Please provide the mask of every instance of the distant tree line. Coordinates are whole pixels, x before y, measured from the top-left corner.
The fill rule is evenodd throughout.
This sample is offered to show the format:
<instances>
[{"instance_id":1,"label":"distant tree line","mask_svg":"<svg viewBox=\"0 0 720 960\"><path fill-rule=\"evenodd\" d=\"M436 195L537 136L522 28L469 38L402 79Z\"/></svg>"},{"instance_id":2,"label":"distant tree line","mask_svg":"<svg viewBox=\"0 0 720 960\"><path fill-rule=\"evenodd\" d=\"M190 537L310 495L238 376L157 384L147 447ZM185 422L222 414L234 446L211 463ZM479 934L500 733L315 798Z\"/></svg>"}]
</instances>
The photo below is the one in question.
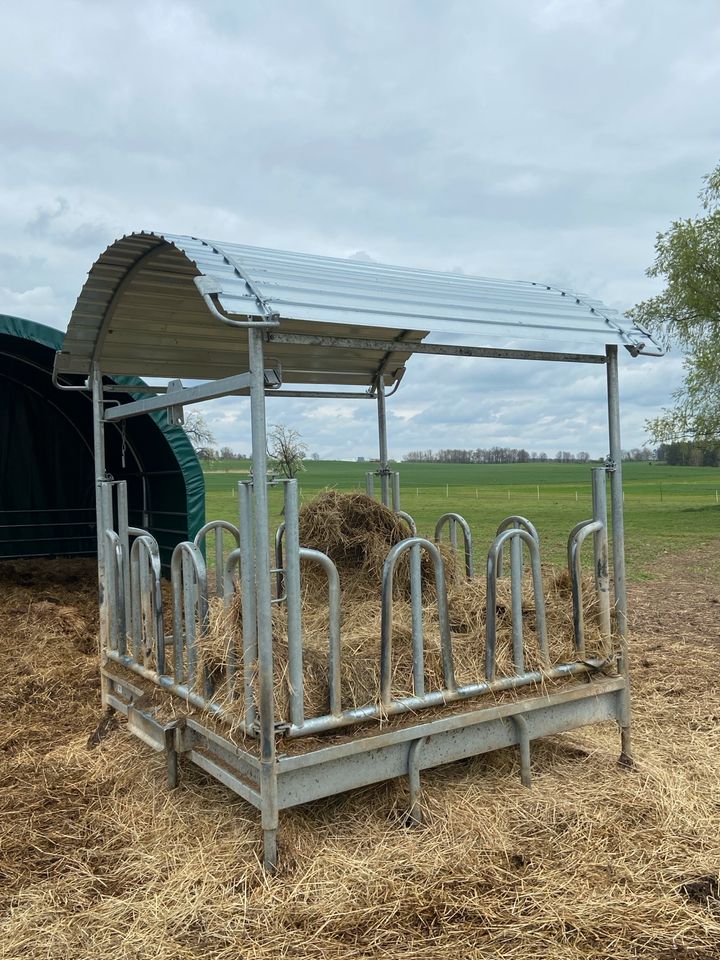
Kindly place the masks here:
<instances>
[{"instance_id":1,"label":"distant tree line","mask_svg":"<svg viewBox=\"0 0 720 960\"><path fill-rule=\"evenodd\" d=\"M552 457L544 452L529 452L522 448L493 447L488 449L442 449L438 451L429 450L408 452L402 459L406 462L469 463L481 464L541 462L584 463L590 462L592 458L587 451L574 452L559 450ZM660 452L647 447L622 451L623 461L650 461L662 458Z\"/></svg>"},{"instance_id":2,"label":"distant tree line","mask_svg":"<svg viewBox=\"0 0 720 960\"><path fill-rule=\"evenodd\" d=\"M658 459L665 461L668 465L679 466L692 466L696 467L703 466L716 467L720 466L720 444L685 441L680 441L662 444L658 449Z\"/></svg>"},{"instance_id":3,"label":"distant tree line","mask_svg":"<svg viewBox=\"0 0 720 960\"><path fill-rule=\"evenodd\" d=\"M438 451L429 450L408 452L402 459L406 462L472 463L477 464L500 464L538 462L546 462L552 459L562 462L587 462L591 459L589 453L585 451L576 454L566 451L558 451L554 459L544 452L529 452L523 448L494 447L486 449L442 449Z\"/></svg>"}]
</instances>

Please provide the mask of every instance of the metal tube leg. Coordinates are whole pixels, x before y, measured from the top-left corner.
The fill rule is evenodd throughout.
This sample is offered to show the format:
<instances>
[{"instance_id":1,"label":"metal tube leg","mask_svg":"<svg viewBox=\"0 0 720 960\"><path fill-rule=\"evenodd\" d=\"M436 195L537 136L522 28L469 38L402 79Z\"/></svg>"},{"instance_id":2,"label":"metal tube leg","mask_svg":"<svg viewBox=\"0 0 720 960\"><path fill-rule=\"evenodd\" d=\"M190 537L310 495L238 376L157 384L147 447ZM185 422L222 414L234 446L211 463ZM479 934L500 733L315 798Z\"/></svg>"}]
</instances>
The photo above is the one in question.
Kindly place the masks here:
<instances>
[{"instance_id":1,"label":"metal tube leg","mask_svg":"<svg viewBox=\"0 0 720 960\"><path fill-rule=\"evenodd\" d=\"M264 867L267 871L272 872L277 868L278 853L277 842L277 827L273 828L263 828L263 863Z\"/></svg>"},{"instance_id":2,"label":"metal tube leg","mask_svg":"<svg viewBox=\"0 0 720 960\"><path fill-rule=\"evenodd\" d=\"M420 803L421 795L421 789L419 763L419 756L426 739L421 738L412 742L409 748L408 759L408 775L410 799L410 806L407 821L408 826L418 826L423 824L423 816Z\"/></svg>"},{"instance_id":3,"label":"metal tube leg","mask_svg":"<svg viewBox=\"0 0 720 960\"><path fill-rule=\"evenodd\" d=\"M260 789L262 800L262 823L265 836L265 864L272 870L277 860L276 832L278 824L278 811L273 678L272 623L272 602L270 572L270 550L268 526L267 463L263 334L262 330L249 328L248 334L251 381L250 393L253 483L255 579L259 688L258 706L260 732Z\"/></svg>"},{"instance_id":4,"label":"metal tube leg","mask_svg":"<svg viewBox=\"0 0 720 960\"><path fill-rule=\"evenodd\" d=\"M165 748L167 779L168 788L173 789L177 788L179 781L179 768L176 735L177 726L173 725L165 730Z\"/></svg>"},{"instance_id":5,"label":"metal tube leg","mask_svg":"<svg viewBox=\"0 0 720 960\"><path fill-rule=\"evenodd\" d=\"M104 409L102 375L97 364L93 363L91 372L93 419L96 515L96 530L98 565L99 613L99 645L101 654L109 645L109 614L107 593L106 552L105 531L108 525L108 520L105 515L100 485L105 480L105 459L103 413Z\"/></svg>"},{"instance_id":6,"label":"metal tube leg","mask_svg":"<svg viewBox=\"0 0 720 960\"><path fill-rule=\"evenodd\" d=\"M379 469L381 485L381 501L386 506L390 506L388 466L388 453L387 430L386 409L384 379L382 375L377 378L378 422L379 450Z\"/></svg>"},{"instance_id":7,"label":"metal tube leg","mask_svg":"<svg viewBox=\"0 0 720 960\"><path fill-rule=\"evenodd\" d=\"M394 472L392 475L392 498L393 504L392 508L395 513L400 512L400 477L399 472Z\"/></svg>"},{"instance_id":8,"label":"metal tube leg","mask_svg":"<svg viewBox=\"0 0 720 960\"><path fill-rule=\"evenodd\" d=\"M527 788L532 788L531 762L530 739L527 724L524 718L520 715L512 716L512 718L518 737L520 755L521 771L521 784Z\"/></svg>"},{"instance_id":9,"label":"metal tube leg","mask_svg":"<svg viewBox=\"0 0 720 960\"><path fill-rule=\"evenodd\" d=\"M627 628L627 599L624 542L624 522L622 476L622 457L620 427L618 365L618 348L614 344L606 347L607 367L608 419L610 454L610 479L613 535L612 542L616 619L620 648L618 669L625 682L622 698L620 722L621 736L621 764L628 766L633 766L631 735L629 659Z\"/></svg>"}]
</instances>

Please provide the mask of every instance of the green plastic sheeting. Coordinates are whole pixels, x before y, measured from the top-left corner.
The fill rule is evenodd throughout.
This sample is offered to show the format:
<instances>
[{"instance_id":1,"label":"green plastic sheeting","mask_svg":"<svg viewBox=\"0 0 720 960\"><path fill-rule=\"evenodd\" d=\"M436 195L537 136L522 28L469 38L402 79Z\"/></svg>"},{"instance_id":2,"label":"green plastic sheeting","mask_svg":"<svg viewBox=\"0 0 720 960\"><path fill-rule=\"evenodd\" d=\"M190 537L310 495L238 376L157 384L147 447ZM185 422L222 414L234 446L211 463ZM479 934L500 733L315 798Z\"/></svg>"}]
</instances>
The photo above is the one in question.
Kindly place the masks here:
<instances>
[{"instance_id":1,"label":"green plastic sheeting","mask_svg":"<svg viewBox=\"0 0 720 960\"><path fill-rule=\"evenodd\" d=\"M92 555L96 552L95 526L92 409L89 393L59 391L52 383L53 357L64 341L62 332L37 323L0 313L0 557ZM115 480L127 480L130 524L148 529L158 541L164 565L178 541L192 539L205 520L205 498L203 472L184 430L168 425L165 411L126 420L125 436L120 425L106 428L106 470ZM130 388L143 382L135 378L115 377L112 381ZM112 398L124 402L139 398L129 389L127 394L113 394Z\"/></svg>"}]
</instances>

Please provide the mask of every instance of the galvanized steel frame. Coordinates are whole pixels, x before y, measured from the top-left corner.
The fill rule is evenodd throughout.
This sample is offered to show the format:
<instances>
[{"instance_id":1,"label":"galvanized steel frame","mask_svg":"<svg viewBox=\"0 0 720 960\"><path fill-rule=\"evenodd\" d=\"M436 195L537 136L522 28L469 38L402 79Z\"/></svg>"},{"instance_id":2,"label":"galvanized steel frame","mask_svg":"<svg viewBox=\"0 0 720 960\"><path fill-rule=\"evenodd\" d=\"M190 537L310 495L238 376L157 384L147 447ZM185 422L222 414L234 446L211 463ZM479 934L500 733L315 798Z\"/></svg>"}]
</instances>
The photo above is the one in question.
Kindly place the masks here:
<instances>
[{"instance_id":1,"label":"galvanized steel frame","mask_svg":"<svg viewBox=\"0 0 720 960\"><path fill-rule=\"evenodd\" d=\"M377 398L381 495L408 522L412 535L389 551L383 581L379 700L374 704L343 710L340 680L340 581L333 563L322 553L299 547L296 481L285 482L284 558L276 541L276 570L270 566L267 482L243 482L238 485L239 527L222 521L207 525L193 543L179 544L173 556L173 673L167 673L154 544L144 531L128 527L124 486L107 480L104 467L104 423L119 418L120 411L105 411L101 369L96 361L91 368L95 448L103 703L127 716L130 729L149 745L167 754L169 784L177 785L179 755L206 770L261 811L266 866L276 866L279 809L398 775L409 776L412 820L419 820L420 771L456 759L515 744L520 749L522 782L530 784L530 742L537 737L603 720L616 720L621 730L622 759L631 763L628 648L617 356L617 346L608 346L605 356L491 350L403 342L408 352L606 363L616 623L620 649L616 677L601 676L616 663L610 649L610 615L604 470L593 475L593 518L575 527L568 545L576 624L577 660L552 667L548 660L538 536L529 520L511 516L500 528L488 555L488 610L494 610L493 596L506 544L511 550L514 675L496 678L494 615L487 615L485 679L459 687L455 680L442 557L434 543L415 535L413 518L400 511L399 476L389 471L384 377L381 371L369 396ZM207 619L208 583L201 543L212 530L216 537L216 593L230 603L239 566L244 615L242 681L245 700L244 718L231 724L258 747L241 747L198 716L163 725L138 703L144 693L118 667L147 680L222 724L228 719L222 706L213 700L213 681L197 655L195 632ZM330 620L328 651L328 714L307 718L304 712L300 572L302 562L319 563L327 573ZM343 744L332 744L290 757L277 755L278 737L303 738L476 698L488 693L535 688L547 680L573 677L590 680L555 692L425 720L421 714L412 724L377 734L360 733ZM199 395L249 389L254 478L266 478L266 342L306 342L309 338L271 332L263 322L246 324L250 370L229 383L204 386ZM392 691L392 590L394 566L405 551L410 553L414 695L395 698ZM443 689L425 691L420 563L421 551L429 554L435 570L444 678ZM290 705L287 721L274 715L272 613L272 573L280 575L288 610ZM584 657L580 572L580 544L592 534L594 567L608 647L604 657ZM542 670L525 669L520 604L523 544L528 548L535 595ZM463 529L467 576L472 575L472 546L469 529L459 514L446 514L437 525L435 539L450 522L451 542L456 546L456 524ZM136 402L137 413L198 398L198 388ZM230 532L238 544L223 563L222 530ZM367 349L398 349L396 340L352 343ZM349 344L351 338L311 338L326 348ZM238 662L228 657L228 681L234 690Z\"/></svg>"}]
</instances>

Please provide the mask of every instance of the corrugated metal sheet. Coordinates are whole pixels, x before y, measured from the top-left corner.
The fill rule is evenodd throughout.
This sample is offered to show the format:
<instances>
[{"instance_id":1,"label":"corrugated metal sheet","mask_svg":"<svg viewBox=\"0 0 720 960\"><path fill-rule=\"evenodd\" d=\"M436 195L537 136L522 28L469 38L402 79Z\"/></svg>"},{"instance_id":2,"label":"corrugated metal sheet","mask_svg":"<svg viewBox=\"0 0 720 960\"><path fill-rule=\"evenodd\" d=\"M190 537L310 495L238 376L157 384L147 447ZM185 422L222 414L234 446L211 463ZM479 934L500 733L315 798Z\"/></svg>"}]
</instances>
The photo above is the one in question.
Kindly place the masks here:
<instances>
[{"instance_id":1,"label":"corrugated metal sheet","mask_svg":"<svg viewBox=\"0 0 720 960\"><path fill-rule=\"evenodd\" d=\"M648 335L599 302L537 283L498 280L277 251L157 233L127 235L110 246L93 265L72 316L58 369L85 373L94 355L105 372L151 376L222 377L247 368L247 338L243 330L224 325L208 311L192 280L201 275L213 282L219 307L228 315L253 316L275 312L281 319L281 332L383 340L420 340L432 332L449 344L472 342L480 346L534 345L536 349L566 353L581 350L602 354L607 343L639 347L652 342ZM269 349L282 365L284 381L298 383L369 384L385 356L385 352L273 343ZM399 346L389 359L387 370L400 370L410 355Z\"/></svg>"}]
</instances>

